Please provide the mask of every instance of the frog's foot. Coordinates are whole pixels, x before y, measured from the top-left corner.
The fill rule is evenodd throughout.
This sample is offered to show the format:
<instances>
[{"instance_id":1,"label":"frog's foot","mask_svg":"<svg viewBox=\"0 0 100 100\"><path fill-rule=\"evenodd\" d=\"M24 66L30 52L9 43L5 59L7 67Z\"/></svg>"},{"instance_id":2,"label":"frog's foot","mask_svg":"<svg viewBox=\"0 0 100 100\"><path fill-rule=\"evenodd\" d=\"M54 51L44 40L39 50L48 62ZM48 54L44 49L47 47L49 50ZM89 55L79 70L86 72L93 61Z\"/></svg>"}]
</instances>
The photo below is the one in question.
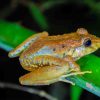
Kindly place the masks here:
<instances>
[{"instance_id":1,"label":"frog's foot","mask_svg":"<svg viewBox=\"0 0 100 100\"><path fill-rule=\"evenodd\" d=\"M73 85L75 85L75 83L73 83L73 82L66 79L67 77L77 75L82 75L88 73L92 73L92 71L85 71L83 72L78 72L70 73L66 75L61 76L59 79L59 81L60 81L72 84ZM71 71L73 71L72 69Z\"/></svg>"},{"instance_id":2,"label":"frog's foot","mask_svg":"<svg viewBox=\"0 0 100 100\"><path fill-rule=\"evenodd\" d=\"M92 71L84 71L82 72L76 72L70 73L66 75L61 76L63 77L67 77L72 76L76 75L74 76L78 75L82 75L88 73L92 73Z\"/></svg>"},{"instance_id":3,"label":"frog's foot","mask_svg":"<svg viewBox=\"0 0 100 100\"><path fill-rule=\"evenodd\" d=\"M69 83L72 85L75 85L75 83L73 83L73 82L66 79L66 77L61 77L60 76L59 81Z\"/></svg>"}]
</instances>

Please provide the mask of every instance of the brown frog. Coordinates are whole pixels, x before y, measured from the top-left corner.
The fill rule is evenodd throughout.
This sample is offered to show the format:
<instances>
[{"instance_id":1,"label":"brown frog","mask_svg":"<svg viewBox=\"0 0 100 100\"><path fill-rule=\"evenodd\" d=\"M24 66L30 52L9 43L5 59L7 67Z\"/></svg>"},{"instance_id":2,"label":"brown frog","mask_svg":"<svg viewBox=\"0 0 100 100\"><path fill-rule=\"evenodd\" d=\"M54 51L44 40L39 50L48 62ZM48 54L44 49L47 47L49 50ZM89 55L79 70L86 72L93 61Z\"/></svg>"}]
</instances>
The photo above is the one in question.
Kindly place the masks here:
<instances>
[{"instance_id":1,"label":"brown frog","mask_svg":"<svg viewBox=\"0 0 100 100\"><path fill-rule=\"evenodd\" d=\"M87 71L81 72L79 65L75 62L77 60L84 56L93 52L100 48L100 38L97 37L93 35L89 34L87 30L83 28L79 28L76 32L72 32L72 33L54 36L48 36L48 33L46 32L38 33L34 35L33 35L27 39L21 44L9 53L9 57L11 57L11 58L19 56L19 60L23 68L31 72L19 78L20 83L24 85L47 85L58 81L62 81L67 82L73 84L75 84L65 78L69 76L88 73L91 73L91 71Z\"/></svg>"}]
</instances>

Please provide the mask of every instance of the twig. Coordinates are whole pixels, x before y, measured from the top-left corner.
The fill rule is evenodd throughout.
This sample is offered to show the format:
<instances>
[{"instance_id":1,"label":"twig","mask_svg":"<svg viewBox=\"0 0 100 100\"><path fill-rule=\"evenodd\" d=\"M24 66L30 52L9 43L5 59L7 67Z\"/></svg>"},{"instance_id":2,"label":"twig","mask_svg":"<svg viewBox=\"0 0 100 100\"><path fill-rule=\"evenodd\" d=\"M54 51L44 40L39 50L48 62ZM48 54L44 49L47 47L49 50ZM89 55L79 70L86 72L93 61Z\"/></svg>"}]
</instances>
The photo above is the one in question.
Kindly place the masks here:
<instances>
[{"instance_id":1,"label":"twig","mask_svg":"<svg viewBox=\"0 0 100 100\"><path fill-rule=\"evenodd\" d=\"M42 11L45 11L49 9L54 7L55 6L67 3L69 1L65 0L57 0L53 1L55 0L51 1L50 0L45 2L44 2L40 5L39 6Z\"/></svg>"},{"instance_id":2,"label":"twig","mask_svg":"<svg viewBox=\"0 0 100 100\"><path fill-rule=\"evenodd\" d=\"M26 92L31 94L35 94L40 96L43 97L44 97L49 100L58 100L52 96L41 90L39 90L27 87L23 86L22 86L15 84L10 83L0 82L0 88L7 88L14 89Z\"/></svg>"}]
</instances>

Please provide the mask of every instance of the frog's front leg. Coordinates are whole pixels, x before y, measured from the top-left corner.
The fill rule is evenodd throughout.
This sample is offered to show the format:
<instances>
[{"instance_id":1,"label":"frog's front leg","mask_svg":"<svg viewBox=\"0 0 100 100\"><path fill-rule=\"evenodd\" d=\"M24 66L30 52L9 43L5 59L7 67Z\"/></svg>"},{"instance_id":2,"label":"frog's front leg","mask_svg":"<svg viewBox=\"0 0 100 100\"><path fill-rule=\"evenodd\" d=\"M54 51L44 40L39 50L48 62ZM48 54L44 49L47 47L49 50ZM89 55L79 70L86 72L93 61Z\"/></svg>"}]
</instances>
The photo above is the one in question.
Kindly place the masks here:
<instances>
[{"instance_id":1,"label":"frog's front leg","mask_svg":"<svg viewBox=\"0 0 100 100\"><path fill-rule=\"evenodd\" d=\"M79 72L80 70L80 66L76 63L74 58L73 58L69 55L68 55L63 58L63 59L68 62L70 67L71 71L74 71Z\"/></svg>"},{"instance_id":2,"label":"frog's front leg","mask_svg":"<svg viewBox=\"0 0 100 100\"><path fill-rule=\"evenodd\" d=\"M9 52L8 56L11 58L13 58L19 56L21 52L27 48L27 46L28 48L30 44L35 42L36 41L41 38L44 38L48 36L48 33L46 32L41 32L43 33L38 33L31 36L23 42L13 50Z\"/></svg>"},{"instance_id":3,"label":"frog's front leg","mask_svg":"<svg viewBox=\"0 0 100 100\"><path fill-rule=\"evenodd\" d=\"M88 73L93 73L90 71L86 71L80 72L82 71L78 72L74 72L64 75L62 75L59 79L59 81L70 83L73 85L74 85L76 84L72 82L68 80L67 81L67 77L79 75L82 75Z\"/></svg>"},{"instance_id":4,"label":"frog's front leg","mask_svg":"<svg viewBox=\"0 0 100 100\"><path fill-rule=\"evenodd\" d=\"M65 78L67 78L67 77L71 76L82 75L88 73L93 73L90 71L85 71L81 72L80 67L74 60L71 56L66 56L64 59L64 60L69 62L70 68L71 70L67 73L69 74L63 75L59 78L59 81L68 82L66 83L71 83L72 85L76 85Z\"/></svg>"}]
</instances>

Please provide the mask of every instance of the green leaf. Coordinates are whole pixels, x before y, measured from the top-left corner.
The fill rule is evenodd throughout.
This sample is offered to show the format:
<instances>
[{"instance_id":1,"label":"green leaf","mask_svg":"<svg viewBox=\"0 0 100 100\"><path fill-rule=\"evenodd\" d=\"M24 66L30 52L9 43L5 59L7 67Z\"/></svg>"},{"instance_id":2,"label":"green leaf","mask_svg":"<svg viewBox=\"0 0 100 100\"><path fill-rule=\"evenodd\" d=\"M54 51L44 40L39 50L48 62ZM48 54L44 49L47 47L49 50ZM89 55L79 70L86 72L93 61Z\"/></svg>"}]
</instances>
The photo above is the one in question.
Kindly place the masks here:
<instances>
[{"instance_id":1,"label":"green leaf","mask_svg":"<svg viewBox=\"0 0 100 100\"><path fill-rule=\"evenodd\" d=\"M10 48L15 47L23 41L28 37L34 33L36 33L19 25L15 23L5 22L7 21L0 20L0 46L1 48L5 48L6 50L10 50Z\"/></svg>"},{"instance_id":2,"label":"green leaf","mask_svg":"<svg viewBox=\"0 0 100 100\"><path fill-rule=\"evenodd\" d=\"M87 90L96 95L100 97L100 58L92 54L91 54L89 55L88 55L82 58L78 61L78 63L80 66L82 71L92 70L91 71L93 72L91 74L87 74L80 76L75 76L67 78L68 79L72 81L77 85Z\"/></svg>"},{"instance_id":3,"label":"green leaf","mask_svg":"<svg viewBox=\"0 0 100 100\"><path fill-rule=\"evenodd\" d=\"M71 100L81 100L79 99L81 95L83 89L81 87L74 85L76 86L71 86L71 95L70 93Z\"/></svg>"},{"instance_id":4,"label":"green leaf","mask_svg":"<svg viewBox=\"0 0 100 100\"><path fill-rule=\"evenodd\" d=\"M82 72L83 71L87 70L91 70L92 72L92 74L86 74L85 73L84 78L90 82L91 82L100 87L100 75L99 77L100 73L100 58L92 54L90 55L88 55L79 60L78 63L81 67Z\"/></svg>"},{"instance_id":5,"label":"green leaf","mask_svg":"<svg viewBox=\"0 0 100 100\"><path fill-rule=\"evenodd\" d=\"M44 30L49 28L46 18L41 10L33 3L29 3L29 5L28 6L31 13L33 17L39 25L41 29L42 28Z\"/></svg>"}]
</instances>

